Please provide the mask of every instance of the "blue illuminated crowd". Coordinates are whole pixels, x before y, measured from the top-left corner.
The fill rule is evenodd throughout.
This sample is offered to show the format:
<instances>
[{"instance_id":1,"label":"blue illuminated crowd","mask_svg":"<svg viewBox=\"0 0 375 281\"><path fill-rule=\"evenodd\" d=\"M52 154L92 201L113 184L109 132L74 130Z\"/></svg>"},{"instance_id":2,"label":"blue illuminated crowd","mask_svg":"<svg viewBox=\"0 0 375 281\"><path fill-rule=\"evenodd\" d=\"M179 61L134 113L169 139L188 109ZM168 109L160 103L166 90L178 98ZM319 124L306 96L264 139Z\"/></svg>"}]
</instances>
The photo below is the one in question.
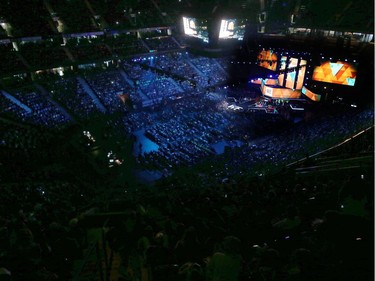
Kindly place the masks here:
<instances>
[{"instance_id":1,"label":"blue illuminated crowd","mask_svg":"<svg viewBox=\"0 0 375 281\"><path fill-rule=\"evenodd\" d=\"M14 280L70 280L78 272L74 265L77 260L85 265L79 273L92 272L84 254L92 242L86 234L85 218L101 212L115 213L119 199L124 216L122 220L109 220L104 236L111 250L121 257L120 280L138 280L146 270L153 280L238 280L338 280L365 280L371 275L368 251L372 234L370 229L372 208L370 171L366 166L333 180L315 177L304 179L285 169L286 165L329 148L372 126L374 115L372 108L351 109L344 112L329 112L307 122L301 122L292 126L278 116L242 114L227 110L228 97L242 97L243 89L227 88L226 81L229 59L204 58L184 52L173 52L152 56L136 57L123 61L117 66L103 70L87 71L26 87L1 92L0 98L2 135L0 141L1 177L7 180L1 183L0 265L11 272ZM82 137L74 145L59 133L90 121L96 122L102 118L106 126L102 133L105 140L118 136L132 141L135 169L160 172L164 177L152 187L113 182L117 174L111 170L105 174L105 163L93 160ZM372 153L371 133L351 141L341 153ZM146 152L134 136L141 131L158 148ZM121 139L116 139L111 149L121 148ZM221 142L225 147L219 154L214 148ZM250 89L251 97L255 95L254 89ZM352 187L362 185L361 191Z\"/></svg>"},{"instance_id":2,"label":"blue illuminated crowd","mask_svg":"<svg viewBox=\"0 0 375 281\"><path fill-rule=\"evenodd\" d=\"M267 1L261 9L251 1L91 0L13 0L0 2L0 281L64 281L68 280L163 281L373 281L374 212L374 158L373 47L372 10L365 1L336 1L333 9L332 1L321 1L320 5L307 4L300 1ZM256 55L262 49L277 53L280 62L287 63L288 59L307 60L305 86L321 95L321 102L311 102L303 95L305 112L299 115L288 105L300 105L300 101L270 100L261 95L260 85L247 82L260 77L275 78L276 73L260 67ZM311 77L315 66L328 57L349 62L358 78L354 87L312 81ZM222 38L223 28L214 28L222 16L231 14L226 33L240 34L246 30L242 41ZM295 68L285 70L293 77ZM235 110L233 105L243 106L242 110ZM272 114L263 109L272 106Z\"/></svg>"},{"instance_id":3,"label":"blue illuminated crowd","mask_svg":"<svg viewBox=\"0 0 375 281\"><path fill-rule=\"evenodd\" d=\"M129 136L142 129L147 137L158 145L159 149L146 154L140 153L136 159L138 163L154 170L165 170L169 172L181 166L191 166L208 156L216 154L212 146L221 141L242 141L242 146L220 156L226 167L218 174L231 174L260 162L264 159L276 166L281 166L306 155L315 153L351 135L357 128L369 126L372 119L371 110L348 117L344 115L335 116L312 122L306 127L303 123L284 133L283 142L272 136L273 128L261 129L261 134L268 133L268 138L261 143L256 142L257 133L246 131L246 126L258 123L249 116L234 114L222 106L228 96L241 95L234 90L222 86L228 74L225 70L228 59L217 59L201 57L184 52L173 52L165 54L135 58L122 62L120 66L112 69L63 78L46 83L44 91L36 87L32 87L8 93L4 91L1 96L1 100L4 115L26 123L54 128L73 124L83 119L87 119L102 112L124 114L115 127ZM332 132L328 141L323 132ZM129 99L133 104L133 110L126 103ZM325 140L317 140L322 136Z\"/></svg>"}]
</instances>

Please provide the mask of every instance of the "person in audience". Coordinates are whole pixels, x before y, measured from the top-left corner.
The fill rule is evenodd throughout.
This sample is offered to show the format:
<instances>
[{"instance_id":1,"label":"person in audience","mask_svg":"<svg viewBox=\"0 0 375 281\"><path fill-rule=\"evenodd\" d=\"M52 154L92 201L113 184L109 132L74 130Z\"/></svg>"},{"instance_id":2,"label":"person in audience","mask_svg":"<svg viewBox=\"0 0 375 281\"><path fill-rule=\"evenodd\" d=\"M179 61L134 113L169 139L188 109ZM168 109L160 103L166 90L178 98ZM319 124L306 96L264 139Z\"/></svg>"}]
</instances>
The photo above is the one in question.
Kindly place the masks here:
<instances>
[{"instance_id":1,"label":"person in audience","mask_svg":"<svg viewBox=\"0 0 375 281\"><path fill-rule=\"evenodd\" d=\"M237 281L242 267L242 258L240 253L241 241L236 237L230 236L226 236L223 240L220 248L210 257L208 259L206 267L206 280L211 281L225 280L226 281Z\"/></svg>"}]
</instances>

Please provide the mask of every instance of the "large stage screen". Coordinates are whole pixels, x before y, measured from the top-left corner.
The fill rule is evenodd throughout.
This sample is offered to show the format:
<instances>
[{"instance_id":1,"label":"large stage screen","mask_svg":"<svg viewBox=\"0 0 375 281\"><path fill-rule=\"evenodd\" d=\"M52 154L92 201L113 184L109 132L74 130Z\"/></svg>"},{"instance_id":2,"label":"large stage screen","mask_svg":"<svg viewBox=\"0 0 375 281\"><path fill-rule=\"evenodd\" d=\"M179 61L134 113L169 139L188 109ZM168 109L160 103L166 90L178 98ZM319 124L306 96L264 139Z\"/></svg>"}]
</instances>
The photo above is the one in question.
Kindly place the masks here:
<instances>
[{"instance_id":1,"label":"large stage screen","mask_svg":"<svg viewBox=\"0 0 375 281\"><path fill-rule=\"evenodd\" d=\"M298 73L297 78L296 88L294 88L298 90L302 89L305 76L306 72L307 61L301 59L299 63Z\"/></svg>"},{"instance_id":2,"label":"large stage screen","mask_svg":"<svg viewBox=\"0 0 375 281\"><path fill-rule=\"evenodd\" d=\"M303 95L304 94L307 97L313 101L320 101L321 99L321 95L315 93L308 89L304 86L303 87L301 91Z\"/></svg>"},{"instance_id":3,"label":"large stage screen","mask_svg":"<svg viewBox=\"0 0 375 281\"><path fill-rule=\"evenodd\" d=\"M229 19L222 19L221 22L220 26L219 39L232 39L243 40L245 32L246 22L245 20Z\"/></svg>"},{"instance_id":4,"label":"large stage screen","mask_svg":"<svg viewBox=\"0 0 375 281\"><path fill-rule=\"evenodd\" d=\"M294 58L290 58L289 61L287 68L287 75L286 80L285 87L290 89L294 88L294 85L297 74L298 59Z\"/></svg>"},{"instance_id":5,"label":"large stage screen","mask_svg":"<svg viewBox=\"0 0 375 281\"><path fill-rule=\"evenodd\" d=\"M278 77L279 85L287 88L300 90L302 88L304 79L305 77L307 61L302 59L294 58L293 57L288 60L286 56L282 56L280 62L280 73ZM285 84L284 82L284 78L286 74Z\"/></svg>"},{"instance_id":6,"label":"large stage screen","mask_svg":"<svg viewBox=\"0 0 375 281\"><path fill-rule=\"evenodd\" d=\"M264 83L262 83L261 87L261 91L263 95L269 97L279 99L296 99L300 98L301 94L301 90L294 90L286 88L271 86L269 86Z\"/></svg>"},{"instance_id":7,"label":"large stage screen","mask_svg":"<svg viewBox=\"0 0 375 281\"><path fill-rule=\"evenodd\" d=\"M185 35L198 38L203 40L203 41L208 43L208 35L207 24L203 21L195 18L187 17L183 17L183 23L184 31Z\"/></svg>"},{"instance_id":8,"label":"large stage screen","mask_svg":"<svg viewBox=\"0 0 375 281\"><path fill-rule=\"evenodd\" d=\"M277 67L277 63L278 59L277 55L271 50L261 50L258 55L257 57L258 61L258 65L265 68L275 71L276 71Z\"/></svg>"},{"instance_id":9,"label":"large stage screen","mask_svg":"<svg viewBox=\"0 0 375 281\"><path fill-rule=\"evenodd\" d=\"M325 61L319 66L315 67L312 78L315 81L345 85L350 86L354 86L355 84L357 72L356 67L352 64L346 62L336 61L338 62Z\"/></svg>"},{"instance_id":10,"label":"large stage screen","mask_svg":"<svg viewBox=\"0 0 375 281\"><path fill-rule=\"evenodd\" d=\"M279 67L280 72L278 78L278 84L281 86L283 86L285 74L286 64L287 57L286 56L282 56L280 60L280 69Z\"/></svg>"}]
</instances>

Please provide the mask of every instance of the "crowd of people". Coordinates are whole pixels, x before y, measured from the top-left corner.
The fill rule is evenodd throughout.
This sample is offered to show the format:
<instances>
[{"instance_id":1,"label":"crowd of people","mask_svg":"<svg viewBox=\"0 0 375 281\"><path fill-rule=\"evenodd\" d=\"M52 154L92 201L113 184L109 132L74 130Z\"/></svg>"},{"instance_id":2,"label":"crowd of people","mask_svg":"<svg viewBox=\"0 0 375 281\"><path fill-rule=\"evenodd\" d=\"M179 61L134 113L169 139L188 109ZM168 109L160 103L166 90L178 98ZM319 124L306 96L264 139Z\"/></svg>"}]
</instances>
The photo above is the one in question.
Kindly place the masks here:
<instances>
[{"instance_id":1,"label":"crowd of people","mask_svg":"<svg viewBox=\"0 0 375 281\"><path fill-rule=\"evenodd\" d=\"M54 280L54 276L58 273L60 280L65 280L73 262L72 250L75 246L72 242L75 235L68 231L70 225L65 222L70 219L73 211L82 207L92 199L93 190L89 188L92 184L84 184L90 177L94 180L95 172L90 167L83 154L67 144L66 139L43 128L32 127L0 120L1 133L0 140L0 187L2 191L0 198L1 205L0 226L0 249L1 279L9 277L13 280ZM4 274L4 268L10 270L11 277ZM72 171L73 166L82 181ZM76 248L78 254L81 249ZM83 239L82 235L79 239Z\"/></svg>"},{"instance_id":2,"label":"crowd of people","mask_svg":"<svg viewBox=\"0 0 375 281\"><path fill-rule=\"evenodd\" d=\"M159 51L175 50L180 48L176 41L175 42L171 36L167 36L163 37L149 38L145 40L144 41L150 49L150 50Z\"/></svg>"},{"instance_id":3,"label":"crowd of people","mask_svg":"<svg viewBox=\"0 0 375 281\"><path fill-rule=\"evenodd\" d=\"M331 180L324 178L301 178L285 168L287 164L322 151L350 138L360 131L373 126L374 115L373 108L347 108L343 111L321 113L315 118L292 125L278 116L240 114L230 111L223 105L229 96L241 97L242 89L219 87L225 81L225 59L202 58L180 52L123 61L117 68L83 73L84 80L107 110L107 126L102 134L107 139L117 135L135 140L134 133L142 129L145 136L158 145L155 151L135 155L135 168L162 172L166 177L149 187L111 184L116 172L100 175L98 171L104 170L101 162L95 163L83 147L48 129L62 127L73 122L68 114L86 121L100 109L76 75L43 84L48 94L33 86L0 93L1 118L0 157L0 176L6 180L0 184L2 190L0 224L0 265L10 271L15 280L70 280L75 273L74 261L85 263L88 246L84 211L90 210L90 215L100 212L127 211L122 220L109 220L104 232L109 247L121 256L120 279L139 281L142 272L154 280L288 280L366 280L372 273L370 248L372 235L372 193L371 166ZM351 153L373 152L372 138L368 136L350 148ZM241 144L217 154L213 147L217 142L238 140ZM138 105L153 101L152 105L127 110L125 93ZM217 91L206 91L211 84ZM121 147L120 138L112 141Z\"/></svg>"},{"instance_id":4,"label":"crowd of people","mask_svg":"<svg viewBox=\"0 0 375 281\"><path fill-rule=\"evenodd\" d=\"M58 80L46 84L46 87L51 96L52 97L76 116L80 119L88 119L94 114L98 112L98 107L90 96L85 92L83 87L74 76L70 78L61 78Z\"/></svg>"},{"instance_id":5,"label":"crowd of people","mask_svg":"<svg viewBox=\"0 0 375 281\"><path fill-rule=\"evenodd\" d=\"M226 111L218 112L215 103L209 100L208 96L202 95L198 97L187 98L179 100L169 107L156 111L153 116L153 122L148 122L144 128L146 137L155 142L159 147L159 149L146 154L138 155L137 161L143 166L152 170L158 170L170 172L174 169L181 166L191 166L208 156L216 154L212 146L219 141L228 140L235 140L237 136L236 133L242 128L230 128L236 122L240 123L240 116L230 116Z\"/></svg>"},{"instance_id":6,"label":"crowd of people","mask_svg":"<svg viewBox=\"0 0 375 281\"><path fill-rule=\"evenodd\" d=\"M130 99L137 108L151 106L181 97L197 91L203 91L209 84L209 75L215 73L214 68L220 68L215 59L203 60L196 60L194 66L189 61L188 55L178 52L174 52L169 54L157 56L151 61L149 56L139 59L124 60L119 68L110 69L103 71L84 72L85 79L100 101L109 113L125 110L124 102ZM51 97L79 119L86 118L98 111L98 106L93 98L77 79L78 76L73 74L66 78L60 77L46 83L42 83ZM31 113L2 95L1 100L3 104L2 113L9 116L9 112L13 112L13 116L24 122L39 124L56 123L66 123L61 115L56 113L60 110L35 88L29 94L9 93L32 109ZM191 74L191 79L182 78L185 73ZM212 81L219 82L225 81L212 78ZM56 121L45 121L49 119Z\"/></svg>"},{"instance_id":7,"label":"crowd of people","mask_svg":"<svg viewBox=\"0 0 375 281\"><path fill-rule=\"evenodd\" d=\"M93 75L86 75L86 80L97 95L103 104L107 109L111 113L118 111L123 112L125 111L124 101L120 99L121 95L129 94L132 92L134 92L131 87L124 79L118 71L108 71L104 72L97 73Z\"/></svg>"},{"instance_id":8,"label":"crowd of people","mask_svg":"<svg viewBox=\"0 0 375 281\"><path fill-rule=\"evenodd\" d=\"M174 52L166 54L153 56L151 59L141 60L141 62L151 67L159 69L164 72L172 74L179 78L178 80L185 91L190 91L194 89L204 89L208 87L223 83L226 81L228 73L224 70L224 66L216 59L195 56L186 52ZM225 60L220 62L225 64Z\"/></svg>"},{"instance_id":9,"label":"crowd of people","mask_svg":"<svg viewBox=\"0 0 375 281\"><path fill-rule=\"evenodd\" d=\"M63 126L72 121L64 112L51 101L46 98L43 94L32 89L28 90L22 90L13 92L12 95L32 110L32 114L30 117L33 123L41 125L47 127L56 127Z\"/></svg>"},{"instance_id":10,"label":"crowd of people","mask_svg":"<svg viewBox=\"0 0 375 281\"><path fill-rule=\"evenodd\" d=\"M289 162L322 149L352 134L355 128L370 126L371 110L367 112L367 122L354 122L360 115L328 117L330 121L313 122L304 128L302 124L285 133L284 140L280 142L270 137L261 143L255 143L254 138L259 132L246 132L252 123L262 133L271 135L278 123L273 124L270 116L268 129L262 129L252 117L239 115L228 111L223 104L228 96L236 96L236 90L227 87L217 88L219 93L202 93L197 96L191 96L187 94L209 86L210 79L216 86L225 80L223 63L229 59L219 60L199 57L188 53L173 52L166 54L125 60L120 67L92 73L86 72L84 76L89 86L109 113L120 112L125 113L119 129L130 136L136 131L144 130L147 137L158 145L159 149L146 154L138 155L137 163L147 169L166 171L169 173L182 166L191 166L210 155L215 155L214 145L219 142L245 140L241 147L219 156L221 162L227 162L219 171L212 173L223 179L234 173L254 167L263 162L267 162L282 166ZM16 91L12 95L32 110L28 111L12 102L3 95L1 100L3 104L3 114L8 115L11 111L15 118L29 123L57 127L71 122L67 116L43 94L36 91L27 91L22 94ZM86 119L99 112L98 106L74 75L72 78L63 78L46 84L47 92L78 119ZM317 141L310 145L309 140L319 138L322 131L336 131L332 140ZM138 108L129 113L125 102L129 98ZM189 83L188 88L177 78L189 72L191 79L182 80ZM349 128L344 118L352 120L353 128ZM171 105L161 109L153 106ZM155 111L146 110L150 105Z\"/></svg>"},{"instance_id":11,"label":"crowd of people","mask_svg":"<svg viewBox=\"0 0 375 281\"><path fill-rule=\"evenodd\" d=\"M129 57L136 55L145 55L151 51L162 60L163 55L158 55L158 52L167 52L165 58L165 62L171 70L173 65L178 68L172 72L182 77L186 77L185 73L191 73L204 88L209 84L222 83L226 76L226 60L217 60L220 62L219 67L214 59L202 58L197 57L176 51L181 49L181 43L178 43L177 37L170 35L160 35L149 38L141 32L141 37L136 37L135 33L106 34L103 32L97 34L67 35L59 38L43 39L38 37L34 38L15 41L4 42L0 42L1 56L4 66L2 70L2 76L6 74L21 73L25 73L29 70L34 72L37 71L36 76L40 75L41 70L53 71L53 69L59 67L68 69L69 66L79 66L92 63L96 63L100 64L107 60L129 59ZM198 71L211 76L210 81L200 75L195 74ZM189 69L195 67L190 64L196 62L198 70ZM171 56L178 60L174 62ZM187 80L181 78L181 82ZM174 52L169 55L168 52Z\"/></svg>"},{"instance_id":12,"label":"crowd of people","mask_svg":"<svg viewBox=\"0 0 375 281\"><path fill-rule=\"evenodd\" d=\"M328 116L306 123L302 122L281 132L280 128L271 125L268 129L274 130L268 133L266 138L255 142L250 141L247 145L232 150L228 153L218 156L225 165L217 169L218 178L227 177L236 174L240 171L245 172L251 170L259 174L265 173L269 172L267 167L279 167L324 150L338 143L342 142L356 133L373 125L374 114L372 109L358 112L342 113L336 115ZM212 173L216 173L213 169ZM350 119L350 124L347 123Z\"/></svg>"},{"instance_id":13,"label":"crowd of people","mask_svg":"<svg viewBox=\"0 0 375 281\"><path fill-rule=\"evenodd\" d=\"M173 28L186 8L209 9L213 1L130 1L31 0L27 1L3 1L0 5L0 214L0 280L15 281L89 280L144 281L300 281L373 280L374 110L373 106L314 105L319 113L294 124L275 114L228 111L228 101L234 99L244 105L260 97L259 87L247 84L245 88L227 87L232 58L208 58L184 51L186 36L179 36ZM147 186L138 178L142 171L164 175ZM139 133L157 146L152 151L143 150L137 138ZM372 67L361 63L370 57L364 51L359 64L362 74ZM281 56L300 57L300 52L291 53L287 48L278 50ZM243 13L257 13L253 6L240 3ZM213 9L225 9L236 1L223 1ZM369 89L364 75L358 82L362 89ZM316 39L312 44L318 49L323 48ZM284 4L274 0L274 10ZM225 146L220 153L214 148L218 145ZM241 52L252 53L248 45ZM316 60L324 59L317 51ZM297 41L289 40L287 44L295 45ZM307 73L314 68L309 62ZM357 12L366 22L369 18ZM312 60L307 52L302 56Z\"/></svg>"},{"instance_id":14,"label":"crowd of people","mask_svg":"<svg viewBox=\"0 0 375 281\"><path fill-rule=\"evenodd\" d=\"M172 183L160 185L157 190L139 190L137 195L128 194L124 200L123 205L130 214L121 221L114 221L109 227L107 237L112 248L120 253L123 261L123 279L136 280L144 270L154 280L289 280L335 280L339 278L345 280L365 280L372 275L371 250L365 250L372 244L371 215L371 181L362 180L360 191L353 186L361 181L358 175L351 175L333 180L326 179L309 181L305 178L298 178L285 174L266 180L253 179L232 184L209 184L202 187L196 184L193 179L185 179L185 183Z\"/></svg>"},{"instance_id":15,"label":"crowd of people","mask_svg":"<svg viewBox=\"0 0 375 281\"><path fill-rule=\"evenodd\" d=\"M373 190L372 167L363 166L359 169L331 171L327 174L295 174L293 168L265 176L250 176L246 173L219 184L215 176L200 169L181 178L166 178L152 187L111 186L106 179L103 187L95 179L95 173L87 163L75 163L76 173L62 163L82 159L71 157L64 138L36 128L0 121L2 132L0 145L1 163L6 163L0 174L5 181L1 182L0 249L0 264L16 280L70 280L77 274L73 263L78 260L94 272L86 255L90 246L86 218L102 213L116 214L121 211L122 217L111 216L102 230L109 248L121 257L118 280L138 280L142 274L147 274L149 280L216 280L221 277L230 280L338 280L368 280L373 274L372 260L373 218ZM334 150L321 155L317 161L337 159L349 153L354 157L373 152L373 129ZM343 118L351 124L346 128L337 116L332 116L325 126L319 127L320 122L311 125L319 136L333 128L342 127L333 138L337 139L368 123L371 111L358 114L344 114ZM178 141L187 122L176 123L176 117L187 109L189 102L164 110L162 116L165 125L171 119L171 137ZM191 123L202 131L202 139L208 130L202 125L202 121L215 123L223 121L209 115L209 120L191 118ZM151 113L144 112L132 118L134 122L144 122L152 128L156 126ZM272 138L265 143L289 142L288 131ZM294 130L299 134L306 134L306 138L313 137L308 127L302 126ZM330 139L314 135L313 140L331 145ZM166 132L160 124L156 133L163 142ZM262 158L271 158L266 144L260 151ZM299 135L305 145L312 143ZM86 172L77 172L86 166ZM319 143L321 151L326 145ZM181 141L181 145L192 143ZM212 170L219 164L217 160Z\"/></svg>"},{"instance_id":16,"label":"crowd of people","mask_svg":"<svg viewBox=\"0 0 375 281\"><path fill-rule=\"evenodd\" d=\"M12 112L14 114L20 119L20 121L49 128L56 128L63 127L71 122L70 116L65 113L50 100L41 93L35 89L29 88L31 89L23 89L17 90L11 93L11 96L18 100L19 104L17 104L13 101L8 98L7 99L3 93L2 98L1 96L2 102L5 106L2 109L2 113ZM24 106L18 105L20 104Z\"/></svg>"},{"instance_id":17,"label":"crowd of people","mask_svg":"<svg viewBox=\"0 0 375 281\"><path fill-rule=\"evenodd\" d=\"M127 73L134 83L136 88L140 89L140 91L144 94L140 96L143 97L142 104L146 105L159 103L163 100L168 98L182 93L183 91L181 87L177 84L175 80L169 76L158 73L149 69L145 69L142 65L127 61L123 65L123 67Z\"/></svg>"}]
</instances>

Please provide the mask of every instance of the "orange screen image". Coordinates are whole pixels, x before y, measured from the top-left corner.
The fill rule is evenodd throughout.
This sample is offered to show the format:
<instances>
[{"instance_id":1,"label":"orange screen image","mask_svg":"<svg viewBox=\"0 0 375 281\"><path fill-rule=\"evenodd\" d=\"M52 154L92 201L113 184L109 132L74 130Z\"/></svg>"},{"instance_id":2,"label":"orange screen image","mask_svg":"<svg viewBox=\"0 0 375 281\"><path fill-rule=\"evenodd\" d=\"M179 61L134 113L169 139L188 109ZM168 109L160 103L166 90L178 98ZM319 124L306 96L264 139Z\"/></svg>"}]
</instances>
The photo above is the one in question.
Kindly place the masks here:
<instances>
[{"instance_id":1,"label":"orange screen image","mask_svg":"<svg viewBox=\"0 0 375 281\"><path fill-rule=\"evenodd\" d=\"M284 55L281 59L281 63L280 70L293 69L293 71L289 72L285 73L287 74L281 73L279 76L279 85L292 89L294 88L295 81L297 77L297 80L296 89L300 90L302 88L303 82L305 76L307 61L305 60L300 60L300 63L297 58L290 58L287 65L287 62L286 64L287 59ZM284 75L286 75L286 78L285 85L283 85L284 81Z\"/></svg>"},{"instance_id":2,"label":"orange screen image","mask_svg":"<svg viewBox=\"0 0 375 281\"><path fill-rule=\"evenodd\" d=\"M291 71L293 72L288 72L287 74L286 83L285 87L288 88L294 88L294 84L296 76L296 70ZM287 68L288 69L296 68L298 64L298 59L294 58L290 58L289 61Z\"/></svg>"},{"instance_id":3,"label":"orange screen image","mask_svg":"<svg viewBox=\"0 0 375 281\"><path fill-rule=\"evenodd\" d=\"M307 61L305 60L301 60L300 63L300 67L298 71L298 75L296 89L300 90L301 89L302 89L304 78L305 77Z\"/></svg>"},{"instance_id":4,"label":"orange screen image","mask_svg":"<svg viewBox=\"0 0 375 281\"><path fill-rule=\"evenodd\" d=\"M257 59L258 59L259 65L260 66L271 70L276 71L277 67L277 62L278 58L276 54L271 50L264 50L260 52L259 53Z\"/></svg>"},{"instance_id":5,"label":"orange screen image","mask_svg":"<svg viewBox=\"0 0 375 281\"><path fill-rule=\"evenodd\" d=\"M321 95L316 94L305 87L302 88L302 93L307 96L307 97L313 101L320 101L321 99Z\"/></svg>"},{"instance_id":6,"label":"orange screen image","mask_svg":"<svg viewBox=\"0 0 375 281\"><path fill-rule=\"evenodd\" d=\"M301 94L301 91L284 88L277 88L264 85L262 88L262 91L263 95L274 98L291 99L291 98L295 99L300 98Z\"/></svg>"},{"instance_id":7,"label":"orange screen image","mask_svg":"<svg viewBox=\"0 0 375 281\"><path fill-rule=\"evenodd\" d=\"M356 68L352 65L346 62L339 61L335 63L329 62L331 61L326 61L319 66L314 69L313 75L312 79L316 81L331 83L352 86L354 86L356 78L357 72Z\"/></svg>"},{"instance_id":8,"label":"orange screen image","mask_svg":"<svg viewBox=\"0 0 375 281\"><path fill-rule=\"evenodd\" d=\"M260 79L252 80L251 83L259 85L263 84L268 85L278 85L278 80L276 79L272 79L264 78L266 79L258 78Z\"/></svg>"}]
</instances>

